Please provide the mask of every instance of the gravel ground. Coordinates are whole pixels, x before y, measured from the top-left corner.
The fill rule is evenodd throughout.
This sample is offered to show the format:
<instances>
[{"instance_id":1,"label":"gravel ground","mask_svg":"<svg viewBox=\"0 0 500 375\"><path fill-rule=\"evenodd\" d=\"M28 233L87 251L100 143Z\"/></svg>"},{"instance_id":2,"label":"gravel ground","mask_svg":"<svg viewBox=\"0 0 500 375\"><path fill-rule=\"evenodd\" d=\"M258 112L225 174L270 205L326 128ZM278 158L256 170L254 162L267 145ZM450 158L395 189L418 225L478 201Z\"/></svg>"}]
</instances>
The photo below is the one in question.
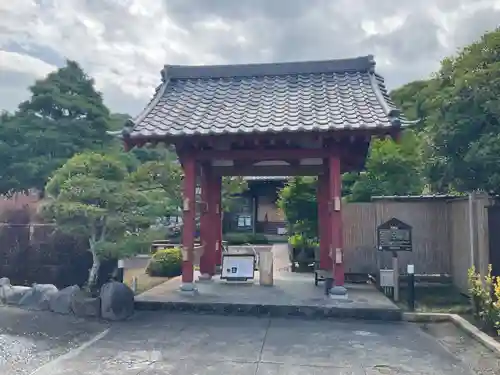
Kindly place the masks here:
<instances>
[{"instance_id":1,"label":"gravel ground","mask_svg":"<svg viewBox=\"0 0 500 375\"><path fill-rule=\"evenodd\" d=\"M79 346L84 342L89 340L108 328L107 324L96 321L87 321L70 316L64 316L46 312L33 312L7 307L0 307L0 375L21 375L30 374L41 365Z\"/></svg>"}]
</instances>

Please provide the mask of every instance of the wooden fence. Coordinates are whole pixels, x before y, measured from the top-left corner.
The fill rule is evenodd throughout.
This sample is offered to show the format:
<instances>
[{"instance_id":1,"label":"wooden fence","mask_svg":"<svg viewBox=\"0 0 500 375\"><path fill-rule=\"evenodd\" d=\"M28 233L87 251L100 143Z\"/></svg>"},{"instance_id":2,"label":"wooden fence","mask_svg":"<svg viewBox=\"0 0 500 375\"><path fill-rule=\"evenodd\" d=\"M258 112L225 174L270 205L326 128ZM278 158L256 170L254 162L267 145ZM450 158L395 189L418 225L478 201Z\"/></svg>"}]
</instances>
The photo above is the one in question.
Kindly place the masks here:
<instances>
[{"instance_id":1,"label":"wooden fence","mask_svg":"<svg viewBox=\"0 0 500 375\"><path fill-rule=\"evenodd\" d=\"M406 264L415 264L415 273L430 275L451 275L455 283L463 292L467 292L467 271L472 263L484 274L489 263L488 226L488 218L487 207L491 204L490 197L475 194L470 202L468 198L455 198L436 196L380 198L368 203L351 203L343 205L344 250L347 273L377 273L380 268L391 268L391 254L382 253L376 250L376 227L394 216L412 226L413 252L400 253L400 273L406 273Z\"/></svg>"}]
</instances>

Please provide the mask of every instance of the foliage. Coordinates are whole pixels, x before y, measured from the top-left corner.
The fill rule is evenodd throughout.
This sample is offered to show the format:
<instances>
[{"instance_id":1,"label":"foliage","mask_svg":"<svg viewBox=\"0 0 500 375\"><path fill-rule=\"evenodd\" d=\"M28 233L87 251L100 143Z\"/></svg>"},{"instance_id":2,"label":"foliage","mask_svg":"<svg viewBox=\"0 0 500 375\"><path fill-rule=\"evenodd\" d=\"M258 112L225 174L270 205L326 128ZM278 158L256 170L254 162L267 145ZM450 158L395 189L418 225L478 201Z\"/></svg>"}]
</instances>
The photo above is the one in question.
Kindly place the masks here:
<instances>
[{"instance_id":1,"label":"foliage","mask_svg":"<svg viewBox=\"0 0 500 375\"><path fill-rule=\"evenodd\" d=\"M232 210L237 201L236 197L240 194L248 189L248 185L246 181L241 177L222 177L222 194L221 198L222 202L222 207L225 212L228 212Z\"/></svg>"},{"instance_id":2,"label":"foliage","mask_svg":"<svg viewBox=\"0 0 500 375\"><path fill-rule=\"evenodd\" d=\"M87 76L75 61L68 61L65 66L50 74L30 87L31 98L20 104L17 112L13 115L2 114L0 121L0 160L0 176L9 176L0 185L1 192L12 190L25 190L33 188L43 189L48 177L70 157L85 150L103 150L109 145L111 138L107 135L109 112L103 102L101 94L94 89L94 80Z\"/></svg>"},{"instance_id":3,"label":"foliage","mask_svg":"<svg viewBox=\"0 0 500 375\"><path fill-rule=\"evenodd\" d=\"M302 235L297 233L289 237L289 243L292 247L297 249L304 248L313 248L319 245L318 241L316 239L308 238Z\"/></svg>"},{"instance_id":4,"label":"foliage","mask_svg":"<svg viewBox=\"0 0 500 375\"><path fill-rule=\"evenodd\" d=\"M383 195L404 195L421 194L424 187L423 180L421 174L418 156L418 145L413 132L409 131L404 133L400 144L398 144L391 139L377 140L372 141L366 164L366 170L360 174L358 179L353 184L351 190L351 195L347 199L351 201L370 201L372 196Z\"/></svg>"},{"instance_id":5,"label":"foliage","mask_svg":"<svg viewBox=\"0 0 500 375\"><path fill-rule=\"evenodd\" d=\"M489 264L487 274L483 277L478 273L476 271L473 265L468 271L469 292L470 292L473 300L474 312L476 318L481 324L481 328L490 332L500 332L500 277L495 278L491 276L492 266Z\"/></svg>"},{"instance_id":6,"label":"foliage","mask_svg":"<svg viewBox=\"0 0 500 375\"><path fill-rule=\"evenodd\" d=\"M239 245L250 244L254 245L263 244L269 244L269 241L265 235L257 233L256 234L250 233L228 233L224 235L224 241L227 241L228 245Z\"/></svg>"},{"instance_id":7,"label":"foliage","mask_svg":"<svg viewBox=\"0 0 500 375\"><path fill-rule=\"evenodd\" d=\"M135 185L138 190L145 193L155 202L154 207L156 217L164 217L177 214L182 204L182 191L181 187L182 177L182 171L179 165L169 160L163 161L149 161L139 166L136 171L130 174L129 181Z\"/></svg>"},{"instance_id":8,"label":"foliage","mask_svg":"<svg viewBox=\"0 0 500 375\"><path fill-rule=\"evenodd\" d=\"M93 266L89 276L89 287L93 286L100 264L100 260L104 257L115 257L123 253L126 246L122 247L126 242L125 233L130 232L135 233L150 226L152 222L150 210L151 205L148 195L138 191L128 179L128 174L125 166L113 157L91 152L76 155L72 158L54 174L47 184L46 189L49 199L43 207L42 213L46 218L54 221L61 230L85 236L88 240L88 246L93 258Z\"/></svg>"},{"instance_id":9,"label":"foliage","mask_svg":"<svg viewBox=\"0 0 500 375\"><path fill-rule=\"evenodd\" d=\"M293 234L298 233L308 238L318 238L318 212L316 198L316 179L305 177L296 177L289 180L283 189L279 192L278 205L283 212L286 218L288 233Z\"/></svg>"},{"instance_id":10,"label":"foliage","mask_svg":"<svg viewBox=\"0 0 500 375\"><path fill-rule=\"evenodd\" d=\"M421 122L416 128L421 144L421 169L430 190L436 193L465 193L472 190L481 190L498 194L500 183L500 98L500 28L486 34L479 40L466 47L455 56L444 59L439 70L432 79L410 83L392 93L395 103L403 109L409 118L422 118Z\"/></svg>"},{"instance_id":11,"label":"foliage","mask_svg":"<svg viewBox=\"0 0 500 375\"><path fill-rule=\"evenodd\" d=\"M149 275L155 277L172 277L179 276L182 271L182 254L180 248L169 248L167 249L158 250L153 256L146 270Z\"/></svg>"}]
</instances>

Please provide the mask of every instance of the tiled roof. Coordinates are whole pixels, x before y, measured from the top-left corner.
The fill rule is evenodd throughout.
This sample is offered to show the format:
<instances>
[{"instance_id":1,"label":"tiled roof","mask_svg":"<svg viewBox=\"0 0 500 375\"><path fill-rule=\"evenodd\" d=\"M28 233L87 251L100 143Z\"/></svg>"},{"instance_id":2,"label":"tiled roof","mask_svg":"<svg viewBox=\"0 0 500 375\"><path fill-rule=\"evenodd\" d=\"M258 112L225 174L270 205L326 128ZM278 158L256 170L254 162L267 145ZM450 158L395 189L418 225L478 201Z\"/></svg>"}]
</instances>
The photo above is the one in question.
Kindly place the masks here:
<instances>
[{"instance_id":1,"label":"tiled roof","mask_svg":"<svg viewBox=\"0 0 500 375\"><path fill-rule=\"evenodd\" d=\"M311 62L215 66L165 66L162 72L163 83L159 86L153 99L140 115L129 123L123 136L134 138L149 138L220 134L266 133L312 131L329 131L343 129L365 129L386 128L401 125L399 113L390 99L384 84L383 78L375 73L373 55L351 59Z\"/></svg>"}]
</instances>

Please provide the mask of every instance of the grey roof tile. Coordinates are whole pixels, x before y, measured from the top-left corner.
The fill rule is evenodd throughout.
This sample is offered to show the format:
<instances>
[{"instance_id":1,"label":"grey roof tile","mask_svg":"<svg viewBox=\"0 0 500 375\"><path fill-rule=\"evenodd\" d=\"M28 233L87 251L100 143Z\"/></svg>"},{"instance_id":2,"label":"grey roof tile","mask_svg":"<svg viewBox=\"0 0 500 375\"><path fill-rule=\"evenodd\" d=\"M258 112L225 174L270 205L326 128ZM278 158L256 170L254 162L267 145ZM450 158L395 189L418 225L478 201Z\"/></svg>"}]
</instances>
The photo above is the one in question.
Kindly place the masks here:
<instances>
[{"instance_id":1,"label":"grey roof tile","mask_svg":"<svg viewBox=\"0 0 500 375\"><path fill-rule=\"evenodd\" d=\"M343 129L377 128L399 126L404 123L389 96L383 78L374 72L375 64L372 55L353 59L294 63L212 66L166 66L162 72L163 82L157 89L154 98L139 116L131 122L128 134L131 138L148 138L219 134L263 133L310 131L329 131Z\"/></svg>"}]
</instances>

